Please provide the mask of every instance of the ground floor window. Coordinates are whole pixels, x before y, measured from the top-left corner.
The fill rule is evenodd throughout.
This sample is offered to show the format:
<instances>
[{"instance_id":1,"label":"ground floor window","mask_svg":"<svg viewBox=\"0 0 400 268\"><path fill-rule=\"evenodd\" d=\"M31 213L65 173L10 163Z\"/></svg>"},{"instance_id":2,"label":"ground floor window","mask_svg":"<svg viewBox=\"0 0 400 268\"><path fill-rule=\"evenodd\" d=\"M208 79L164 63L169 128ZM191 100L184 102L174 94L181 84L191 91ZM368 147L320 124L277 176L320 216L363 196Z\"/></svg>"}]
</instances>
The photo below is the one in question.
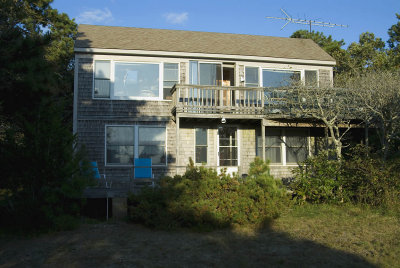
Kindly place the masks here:
<instances>
[{"instance_id":1,"label":"ground floor window","mask_svg":"<svg viewBox=\"0 0 400 268\"><path fill-rule=\"evenodd\" d=\"M238 166L238 150L237 127L224 127L218 127L218 131L219 153L218 151L219 157L219 166Z\"/></svg>"},{"instance_id":2,"label":"ground floor window","mask_svg":"<svg viewBox=\"0 0 400 268\"><path fill-rule=\"evenodd\" d=\"M300 128L266 128L265 135L265 154L266 160L269 160L271 164L293 164L298 163L304 161L307 157L309 153L308 138L309 134L308 129ZM262 157L262 140L261 135L257 135L257 156Z\"/></svg>"},{"instance_id":3,"label":"ground floor window","mask_svg":"<svg viewBox=\"0 0 400 268\"><path fill-rule=\"evenodd\" d=\"M207 152L208 144L207 133L207 129L205 128L196 128L195 131L195 162L198 163L207 163Z\"/></svg>"},{"instance_id":4,"label":"ground floor window","mask_svg":"<svg viewBox=\"0 0 400 268\"><path fill-rule=\"evenodd\" d=\"M105 153L106 164L113 165L129 165L133 164L133 158L151 158L153 165L166 165L166 128L158 126L148 126L132 125L130 126L106 126L106 139L105 143L106 147Z\"/></svg>"}]
</instances>

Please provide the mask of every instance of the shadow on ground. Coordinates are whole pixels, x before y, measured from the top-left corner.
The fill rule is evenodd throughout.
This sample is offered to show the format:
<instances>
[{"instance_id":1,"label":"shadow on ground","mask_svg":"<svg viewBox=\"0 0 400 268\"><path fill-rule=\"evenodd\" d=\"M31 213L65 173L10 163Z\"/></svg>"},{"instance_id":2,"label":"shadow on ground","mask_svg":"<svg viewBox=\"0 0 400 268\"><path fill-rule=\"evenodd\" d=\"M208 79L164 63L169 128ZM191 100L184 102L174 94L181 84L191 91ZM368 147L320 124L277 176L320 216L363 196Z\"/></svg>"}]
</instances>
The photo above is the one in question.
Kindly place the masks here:
<instances>
[{"instance_id":1,"label":"shadow on ground","mask_svg":"<svg viewBox=\"0 0 400 268\"><path fill-rule=\"evenodd\" d=\"M276 267L377 267L362 258L339 250L332 249L312 241L291 239L287 234L276 232L269 228L264 229L256 232L249 229L216 231L208 233L197 233L189 231L173 231L169 232L152 230L141 226L119 222L117 223L108 223L84 225L77 230L46 235L35 238L0 238L0 267L57 267L61 266L66 267L265 267L269 266Z\"/></svg>"}]
</instances>

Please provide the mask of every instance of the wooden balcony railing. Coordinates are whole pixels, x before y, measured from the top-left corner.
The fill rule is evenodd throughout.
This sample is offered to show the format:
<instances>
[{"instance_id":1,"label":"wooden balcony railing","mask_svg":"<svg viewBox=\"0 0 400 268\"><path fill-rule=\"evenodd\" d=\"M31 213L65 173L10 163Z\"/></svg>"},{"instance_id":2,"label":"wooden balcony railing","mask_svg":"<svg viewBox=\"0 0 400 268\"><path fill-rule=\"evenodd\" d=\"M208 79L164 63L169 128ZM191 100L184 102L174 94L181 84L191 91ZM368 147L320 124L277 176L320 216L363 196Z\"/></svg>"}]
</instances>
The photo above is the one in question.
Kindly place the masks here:
<instances>
[{"instance_id":1,"label":"wooden balcony railing","mask_svg":"<svg viewBox=\"0 0 400 268\"><path fill-rule=\"evenodd\" d=\"M219 113L230 114L262 115L269 111L273 112L283 108L286 102L284 96L285 90L270 89L261 87L237 87L215 86L189 85L176 84L171 91L173 103L173 113L215 114Z\"/></svg>"}]
</instances>

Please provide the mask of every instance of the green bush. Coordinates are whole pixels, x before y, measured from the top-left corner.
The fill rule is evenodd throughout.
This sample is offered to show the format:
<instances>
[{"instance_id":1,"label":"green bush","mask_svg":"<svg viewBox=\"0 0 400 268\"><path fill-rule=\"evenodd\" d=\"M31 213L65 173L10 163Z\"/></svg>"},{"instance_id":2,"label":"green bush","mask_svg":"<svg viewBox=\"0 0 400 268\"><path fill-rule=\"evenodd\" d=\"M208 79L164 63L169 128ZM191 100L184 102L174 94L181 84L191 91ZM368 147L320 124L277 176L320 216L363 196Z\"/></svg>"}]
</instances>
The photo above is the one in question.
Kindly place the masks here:
<instances>
[{"instance_id":1,"label":"green bush","mask_svg":"<svg viewBox=\"0 0 400 268\"><path fill-rule=\"evenodd\" d=\"M358 146L352 150L351 158L344 163L343 174L346 180L346 190L348 193L349 197L353 202L366 204L375 206L396 207L400 206L400 163L399 159L396 160L384 161L380 158L368 153L365 148Z\"/></svg>"},{"instance_id":2,"label":"green bush","mask_svg":"<svg viewBox=\"0 0 400 268\"><path fill-rule=\"evenodd\" d=\"M306 160L297 167L294 172L295 178L291 185L294 195L299 202L324 203L333 203L350 202L375 206L382 206L390 208L395 208L400 206L400 165L399 160L394 160L385 162L380 158L375 156L368 152L361 146L357 146L350 151L350 153L346 158L339 161L328 159L329 152L323 152Z\"/></svg>"},{"instance_id":3,"label":"green bush","mask_svg":"<svg viewBox=\"0 0 400 268\"><path fill-rule=\"evenodd\" d=\"M161 180L159 186L154 189L145 189L136 195L131 195L129 199L129 218L132 222L141 223L151 227L164 228L189 227L203 230L228 227L234 224L262 224L278 217L280 213L289 203L289 199L285 190L281 183L269 175L268 164L257 158L252 164L247 178L243 179L224 173L218 174L215 169L194 166L191 160L186 172L183 176L167 177Z\"/></svg>"},{"instance_id":4,"label":"green bush","mask_svg":"<svg viewBox=\"0 0 400 268\"><path fill-rule=\"evenodd\" d=\"M294 195L298 202L302 202L305 201L313 203L332 203L343 202L346 197L343 187L344 180L343 176L342 163L341 161L334 160L329 156L334 152L330 151L325 151L313 157L307 159L294 170L294 180L290 185Z\"/></svg>"}]
</instances>

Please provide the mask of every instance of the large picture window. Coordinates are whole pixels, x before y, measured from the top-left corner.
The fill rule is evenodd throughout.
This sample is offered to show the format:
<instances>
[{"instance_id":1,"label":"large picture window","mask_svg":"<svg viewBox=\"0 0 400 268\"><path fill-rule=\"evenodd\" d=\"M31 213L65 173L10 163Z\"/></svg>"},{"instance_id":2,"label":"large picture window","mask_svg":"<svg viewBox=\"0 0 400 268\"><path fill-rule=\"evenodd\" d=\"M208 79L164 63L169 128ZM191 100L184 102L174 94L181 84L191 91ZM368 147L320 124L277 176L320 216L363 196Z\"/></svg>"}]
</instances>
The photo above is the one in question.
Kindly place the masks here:
<instances>
[{"instance_id":1,"label":"large picture window","mask_svg":"<svg viewBox=\"0 0 400 268\"><path fill-rule=\"evenodd\" d=\"M274 70L264 69L263 71L262 69L263 81L263 87L283 87L292 85L297 82L301 81L301 75L300 71L278 70Z\"/></svg>"},{"instance_id":2,"label":"large picture window","mask_svg":"<svg viewBox=\"0 0 400 268\"><path fill-rule=\"evenodd\" d=\"M117 62L110 60L96 60L94 64L94 80L93 97L96 98L119 99L136 99L155 100L162 99L163 95L162 84L160 80L163 75L161 69L162 63L146 63L124 62ZM169 71L167 75L171 76Z\"/></svg>"},{"instance_id":3,"label":"large picture window","mask_svg":"<svg viewBox=\"0 0 400 268\"><path fill-rule=\"evenodd\" d=\"M151 158L153 165L166 165L166 127L150 126L140 126L136 125L134 126L106 126L106 165L133 165L133 158Z\"/></svg>"},{"instance_id":4,"label":"large picture window","mask_svg":"<svg viewBox=\"0 0 400 268\"><path fill-rule=\"evenodd\" d=\"M141 63L124 63L116 62L115 65L114 94L114 97L151 97L155 98L159 97L159 64Z\"/></svg>"}]
</instances>

